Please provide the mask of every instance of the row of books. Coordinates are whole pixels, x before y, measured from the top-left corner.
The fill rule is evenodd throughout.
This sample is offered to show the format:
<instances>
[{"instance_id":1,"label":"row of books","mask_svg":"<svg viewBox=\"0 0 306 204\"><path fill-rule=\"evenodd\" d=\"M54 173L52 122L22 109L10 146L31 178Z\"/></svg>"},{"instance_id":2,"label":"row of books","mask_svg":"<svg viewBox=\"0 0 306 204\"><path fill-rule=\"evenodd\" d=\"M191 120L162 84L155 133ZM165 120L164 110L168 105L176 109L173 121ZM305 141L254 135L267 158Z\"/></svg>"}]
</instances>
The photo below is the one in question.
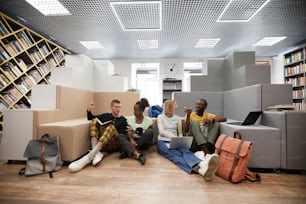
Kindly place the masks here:
<instances>
[{"instance_id":1,"label":"row of books","mask_svg":"<svg viewBox=\"0 0 306 204\"><path fill-rule=\"evenodd\" d=\"M34 49L29 52L29 55L32 61L37 63L38 62L42 60L43 58L40 52L35 48L36 49Z\"/></svg>"},{"instance_id":2,"label":"row of books","mask_svg":"<svg viewBox=\"0 0 306 204\"><path fill-rule=\"evenodd\" d=\"M0 73L0 89L1 89L6 86L10 83L10 81L4 74Z\"/></svg>"},{"instance_id":3,"label":"row of books","mask_svg":"<svg viewBox=\"0 0 306 204\"><path fill-rule=\"evenodd\" d=\"M55 51L54 54L54 55L58 62L60 62L63 58L64 60L64 52L61 50L59 49Z\"/></svg>"},{"instance_id":4,"label":"row of books","mask_svg":"<svg viewBox=\"0 0 306 204\"><path fill-rule=\"evenodd\" d=\"M48 58L47 61L50 65L52 67L56 67L57 65L57 63L54 58Z\"/></svg>"},{"instance_id":5,"label":"row of books","mask_svg":"<svg viewBox=\"0 0 306 204\"><path fill-rule=\"evenodd\" d=\"M37 66L40 72L44 74L45 75L51 70L51 66L53 66L49 63L42 63Z\"/></svg>"},{"instance_id":6,"label":"row of books","mask_svg":"<svg viewBox=\"0 0 306 204\"><path fill-rule=\"evenodd\" d=\"M31 107L31 103L30 100L23 97L24 98L21 98L16 104L16 101L15 101L11 104L15 104L12 106L16 109L27 109ZM8 109L10 105L8 105L8 103L4 100L0 98L0 111L2 111Z\"/></svg>"},{"instance_id":7,"label":"row of books","mask_svg":"<svg viewBox=\"0 0 306 204\"><path fill-rule=\"evenodd\" d=\"M295 108L295 110L306 110L306 103L304 102L296 102L298 103L293 103L293 104Z\"/></svg>"},{"instance_id":8,"label":"row of books","mask_svg":"<svg viewBox=\"0 0 306 204\"><path fill-rule=\"evenodd\" d=\"M306 77L298 77L296 78L287 78L285 81L286 84L292 84L290 85L295 86L306 85Z\"/></svg>"},{"instance_id":9,"label":"row of books","mask_svg":"<svg viewBox=\"0 0 306 204\"><path fill-rule=\"evenodd\" d=\"M29 66L27 65L26 64L23 59L19 58L16 58L18 66L24 71L27 71Z\"/></svg>"},{"instance_id":10,"label":"row of books","mask_svg":"<svg viewBox=\"0 0 306 204\"><path fill-rule=\"evenodd\" d=\"M13 87L12 87L8 89L2 93L2 95L5 99L5 100L9 102L9 104L12 104L19 100L22 96L22 95L17 88Z\"/></svg>"},{"instance_id":11,"label":"row of books","mask_svg":"<svg viewBox=\"0 0 306 204\"><path fill-rule=\"evenodd\" d=\"M301 50L299 51L298 51L289 55L284 57L284 64L288 64L296 62L303 60L303 51Z\"/></svg>"},{"instance_id":12,"label":"row of books","mask_svg":"<svg viewBox=\"0 0 306 204\"><path fill-rule=\"evenodd\" d=\"M10 33L8 29L5 25L3 21L1 19L0 22L0 36L2 36L6 35Z\"/></svg>"},{"instance_id":13,"label":"row of books","mask_svg":"<svg viewBox=\"0 0 306 204\"><path fill-rule=\"evenodd\" d=\"M14 56L18 54L18 53L23 51L24 50L18 41L19 40L14 40L10 41L6 39L3 40L3 41L5 45L6 50L7 50L10 55L10 56Z\"/></svg>"},{"instance_id":14,"label":"row of books","mask_svg":"<svg viewBox=\"0 0 306 204\"><path fill-rule=\"evenodd\" d=\"M285 68L285 76L288 76L302 73L306 72L306 64L301 63L295 66Z\"/></svg>"},{"instance_id":15,"label":"row of books","mask_svg":"<svg viewBox=\"0 0 306 204\"><path fill-rule=\"evenodd\" d=\"M32 78L26 77L28 76L24 76L19 80L18 80L17 84L16 82L17 86L21 87L20 86L24 87L24 88L27 92L32 86L36 84L35 80Z\"/></svg>"},{"instance_id":16,"label":"row of books","mask_svg":"<svg viewBox=\"0 0 306 204\"><path fill-rule=\"evenodd\" d=\"M41 79L42 77L38 71L34 69L28 72L28 73L30 80L33 79L34 79L34 84L38 83Z\"/></svg>"},{"instance_id":17,"label":"row of books","mask_svg":"<svg viewBox=\"0 0 306 204\"><path fill-rule=\"evenodd\" d=\"M29 37L28 36L23 29L21 32L17 33L17 37L20 42L25 49L29 47L33 44Z\"/></svg>"},{"instance_id":18,"label":"row of books","mask_svg":"<svg viewBox=\"0 0 306 204\"><path fill-rule=\"evenodd\" d=\"M45 56L49 54L50 52L46 45L46 44L41 45L43 46L39 46L39 49L41 53Z\"/></svg>"},{"instance_id":19,"label":"row of books","mask_svg":"<svg viewBox=\"0 0 306 204\"><path fill-rule=\"evenodd\" d=\"M293 93L293 99L298 99L305 98L306 96L306 89L301 89L299 90L293 90L292 95Z\"/></svg>"},{"instance_id":20,"label":"row of books","mask_svg":"<svg viewBox=\"0 0 306 204\"><path fill-rule=\"evenodd\" d=\"M0 111L6 110L9 106L4 100L0 98Z\"/></svg>"},{"instance_id":21,"label":"row of books","mask_svg":"<svg viewBox=\"0 0 306 204\"><path fill-rule=\"evenodd\" d=\"M0 60L1 58L3 62L4 61L10 58L9 54L7 53L5 49L1 46L1 43L0 46Z\"/></svg>"}]
</instances>

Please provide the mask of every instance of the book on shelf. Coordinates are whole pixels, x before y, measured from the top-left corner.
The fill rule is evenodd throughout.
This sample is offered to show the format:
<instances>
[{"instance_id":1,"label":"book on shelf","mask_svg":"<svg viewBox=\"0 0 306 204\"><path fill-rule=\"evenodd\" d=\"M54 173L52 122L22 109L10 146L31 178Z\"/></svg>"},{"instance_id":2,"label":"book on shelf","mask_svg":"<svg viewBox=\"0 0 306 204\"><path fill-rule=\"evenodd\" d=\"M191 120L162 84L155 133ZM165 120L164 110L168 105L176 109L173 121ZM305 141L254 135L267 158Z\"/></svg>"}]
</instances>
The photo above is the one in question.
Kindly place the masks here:
<instances>
[{"instance_id":1,"label":"book on shelf","mask_svg":"<svg viewBox=\"0 0 306 204\"><path fill-rule=\"evenodd\" d=\"M20 82L16 84L18 88L20 91L21 92L24 94L25 94L30 90L22 83L24 82Z\"/></svg>"},{"instance_id":2,"label":"book on shelf","mask_svg":"<svg viewBox=\"0 0 306 204\"><path fill-rule=\"evenodd\" d=\"M14 74L12 70L6 67L2 67L3 71L6 76L10 81L14 81L14 80L17 76Z\"/></svg>"},{"instance_id":3,"label":"book on shelf","mask_svg":"<svg viewBox=\"0 0 306 204\"><path fill-rule=\"evenodd\" d=\"M108 125L114 122L111 120L104 122L103 122L97 118L94 118L94 120L96 120L100 126L103 126Z\"/></svg>"},{"instance_id":4,"label":"book on shelf","mask_svg":"<svg viewBox=\"0 0 306 204\"><path fill-rule=\"evenodd\" d=\"M0 44L0 52L2 56L6 59L9 59L10 57L8 54Z\"/></svg>"},{"instance_id":5,"label":"book on shelf","mask_svg":"<svg viewBox=\"0 0 306 204\"><path fill-rule=\"evenodd\" d=\"M11 104L15 103L16 99L10 94L12 93L7 92L3 92L2 96L5 98L3 99L6 99L7 103L8 101L10 105Z\"/></svg>"},{"instance_id":6,"label":"book on shelf","mask_svg":"<svg viewBox=\"0 0 306 204\"><path fill-rule=\"evenodd\" d=\"M9 106L4 100L0 98L0 108L1 112L2 110L6 110Z\"/></svg>"},{"instance_id":7,"label":"book on shelf","mask_svg":"<svg viewBox=\"0 0 306 204\"><path fill-rule=\"evenodd\" d=\"M25 30L22 31L18 33L17 32L17 37L20 42L25 49L31 46L32 44L31 40L29 38L25 32L23 31Z\"/></svg>"},{"instance_id":8,"label":"book on shelf","mask_svg":"<svg viewBox=\"0 0 306 204\"><path fill-rule=\"evenodd\" d=\"M17 100L22 97L22 94L18 91L20 90L16 90L18 89L14 87L14 88L9 89L8 92L11 93L12 96Z\"/></svg>"},{"instance_id":9,"label":"book on shelf","mask_svg":"<svg viewBox=\"0 0 306 204\"><path fill-rule=\"evenodd\" d=\"M8 78L3 74L0 74L0 82L5 86L9 84L10 82Z\"/></svg>"},{"instance_id":10,"label":"book on shelf","mask_svg":"<svg viewBox=\"0 0 306 204\"><path fill-rule=\"evenodd\" d=\"M22 59L18 58L16 60L18 61L18 65L22 70L23 71L27 71L28 67Z\"/></svg>"},{"instance_id":11,"label":"book on shelf","mask_svg":"<svg viewBox=\"0 0 306 204\"><path fill-rule=\"evenodd\" d=\"M16 77L20 76L22 73L18 67L11 62L8 62L4 64L3 67L5 70L11 70L14 74Z\"/></svg>"},{"instance_id":12,"label":"book on shelf","mask_svg":"<svg viewBox=\"0 0 306 204\"><path fill-rule=\"evenodd\" d=\"M1 19L0 22L0 30L1 36L2 36L6 35L10 33L6 26L5 25Z\"/></svg>"},{"instance_id":13,"label":"book on shelf","mask_svg":"<svg viewBox=\"0 0 306 204\"><path fill-rule=\"evenodd\" d=\"M33 81L35 85L38 81L40 81L42 77L38 71L36 70L32 70L28 72L29 76L29 77L32 81L32 79L35 81Z\"/></svg>"}]
</instances>

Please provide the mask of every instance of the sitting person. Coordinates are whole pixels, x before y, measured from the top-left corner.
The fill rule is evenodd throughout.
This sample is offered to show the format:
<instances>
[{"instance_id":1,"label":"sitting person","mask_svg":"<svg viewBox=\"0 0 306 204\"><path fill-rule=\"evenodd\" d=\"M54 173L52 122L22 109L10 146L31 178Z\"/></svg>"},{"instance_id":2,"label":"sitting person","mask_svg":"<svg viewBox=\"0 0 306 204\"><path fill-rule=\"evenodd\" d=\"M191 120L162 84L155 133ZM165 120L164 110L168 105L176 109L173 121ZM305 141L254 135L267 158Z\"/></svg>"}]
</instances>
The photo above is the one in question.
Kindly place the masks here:
<instances>
[{"instance_id":1,"label":"sitting person","mask_svg":"<svg viewBox=\"0 0 306 204\"><path fill-rule=\"evenodd\" d=\"M90 126L90 130L91 144L92 150L87 154L80 159L71 163L68 167L71 172L75 172L79 171L85 167L85 166L91 162L94 167L97 164L103 159L103 155L100 151L112 152L121 150L117 138L118 135L126 135L127 122L125 117L120 115L121 105L120 101L116 99L111 101L111 113L104 113L99 115L95 115L92 113L95 106L95 102L90 102L87 111L87 116L88 120L92 120ZM94 118L98 118L102 122L112 121L106 126L101 126Z\"/></svg>"},{"instance_id":2,"label":"sitting person","mask_svg":"<svg viewBox=\"0 0 306 204\"><path fill-rule=\"evenodd\" d=\"M203 161L193 154L189 149L185 148L173 149L169 149L167 143L169 143L171 137L175 137L182 136L182 125L181 120L178 115L174 114L177 108L176 102L172 100L166 100L164 104L164 109L163 113L158 116L157 121L159 133L158 138L157 148L159 153L166 158L174 163L180 168L189 174L193 173L197 173L203 176L205 180L209 181L213 175L214 175L219 163L219 156L215 154L210 155L210 156L205 158Z\"/></svg>"},{"instance_id":3,"label":"sitting person","mask_svg":"<svg viewBox=\"0 0 306 204\"><path fill-rule=\"evenodd\" d=\"M224 122L228 119L222 116L213 115L215 114L204 112L207 107L207 101L204 99L200 99L196 102L195 111L193 113L191 108L185 108L185 114L186 112L185 121L185 133L189 133L189 135L194 137L194 141L190 150L194 152L198 151L202 151L206 154L211 154L215 152L215 148L214 146L219 134L219 130L220 126L219 122Z\"/></svg>"},{"instance_id":4,"label":"sitting person","mask_svg":"<svg viewBox=\"0 0 306 204\"><path fill-rule=\"evenodd\" d=\"M148 117L143 115L144 109L145 111L145 106L142 102L138 101L134 106L134 115L126 118L128 123L127 130L127 135L121 134L118 135L118 140L121 146L121 153L120 158L122 159L128 156L129 157L135 158L140 161L143 166L146 161L146 154L138 152L142 150L147 150L152 144L152 139L154 133L152 127L153 121Z\"/></svg>"}]
</instances>

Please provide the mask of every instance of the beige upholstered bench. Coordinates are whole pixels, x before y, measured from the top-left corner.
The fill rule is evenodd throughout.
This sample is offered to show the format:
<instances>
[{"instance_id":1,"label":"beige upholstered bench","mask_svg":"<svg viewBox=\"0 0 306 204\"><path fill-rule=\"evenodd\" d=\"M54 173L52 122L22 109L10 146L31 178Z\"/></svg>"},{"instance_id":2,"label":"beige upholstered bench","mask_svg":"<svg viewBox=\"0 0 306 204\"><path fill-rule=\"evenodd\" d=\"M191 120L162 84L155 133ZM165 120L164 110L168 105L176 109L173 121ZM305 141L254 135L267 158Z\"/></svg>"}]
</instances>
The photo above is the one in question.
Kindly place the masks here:
<instances>
[{"instance_id":1,"label":"beige upholstered bench","mask_svg":"<svg viewBox=\"0 0 306 204\"><path fill-rule=\"evenodd\" d=\"M39 124L38 133L40 135L47 133L51 135L56 135L60 137L60 144L62 160L70 162L78 158L84 154L88 151L90 147L89 128L90 121L85 118L80 119L76 119L56 122Z\"/></svg>"}]
</instances>

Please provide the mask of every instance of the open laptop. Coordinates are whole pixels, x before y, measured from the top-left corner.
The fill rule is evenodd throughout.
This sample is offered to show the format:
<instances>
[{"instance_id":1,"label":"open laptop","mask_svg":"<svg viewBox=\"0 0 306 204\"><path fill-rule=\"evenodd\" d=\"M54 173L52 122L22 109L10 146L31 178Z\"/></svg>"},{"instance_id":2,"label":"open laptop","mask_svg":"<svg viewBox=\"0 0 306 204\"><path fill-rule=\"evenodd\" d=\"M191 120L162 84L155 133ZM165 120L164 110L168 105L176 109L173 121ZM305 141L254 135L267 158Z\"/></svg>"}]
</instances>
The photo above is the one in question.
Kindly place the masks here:
<instances>
[{"instance_id":1,"label":"open laptop","mask_svg":"<svg viewBox=\"0 0 306 204\"><path fill-rule=\"evenodd\" d=\"M178 149L184 147L188 149L190 148L193 140L193 137L189 136L185 136L181 137L173 137L170 139L170 143L167 144L168 148L171 149Z\"/></svg>"},{"instance_id":2,"label":"open laptop","mask_svg":"<svg viewBox=\"0 0 306 204\"><path fill-rule=\"evenodd\" d=\"M253 111L249 112L247 116L244 120L243 122L229 122L226 124L241 125L254 125L257 120L262 113L262 111Z\"/></svg>"}]
</instances>

